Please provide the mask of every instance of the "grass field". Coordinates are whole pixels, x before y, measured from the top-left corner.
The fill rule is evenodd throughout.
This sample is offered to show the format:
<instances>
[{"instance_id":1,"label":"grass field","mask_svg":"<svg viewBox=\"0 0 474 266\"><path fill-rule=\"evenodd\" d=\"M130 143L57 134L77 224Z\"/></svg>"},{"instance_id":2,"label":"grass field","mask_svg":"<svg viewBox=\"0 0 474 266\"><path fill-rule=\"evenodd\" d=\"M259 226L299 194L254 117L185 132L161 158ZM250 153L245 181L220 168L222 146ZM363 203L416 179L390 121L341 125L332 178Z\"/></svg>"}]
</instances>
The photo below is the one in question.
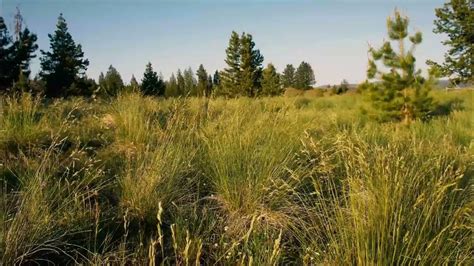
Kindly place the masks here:
<instances>
[{"instance_id":1,"label":"grass field","mask_svg":"<svg viewBox=\"0 0 474 266\"><path fill-rule=\"evenodd\" d=\"M28 95L1 99L0 122L0 178L2 189L0 200L0 260L6 265L29 263L139 264L270 265L278 264L335 265L472 265L474 261L473 212L474 94L472 90L435 92L439 114L450 113L425 122L418 121L408 125L376 122L359 112L364 103L358 94L317 97L313 95L256 99L190 99L158 100L134 94L123 94L116 99L94 101L79 98L46 102Z\"/></svg>"}]
</instances>

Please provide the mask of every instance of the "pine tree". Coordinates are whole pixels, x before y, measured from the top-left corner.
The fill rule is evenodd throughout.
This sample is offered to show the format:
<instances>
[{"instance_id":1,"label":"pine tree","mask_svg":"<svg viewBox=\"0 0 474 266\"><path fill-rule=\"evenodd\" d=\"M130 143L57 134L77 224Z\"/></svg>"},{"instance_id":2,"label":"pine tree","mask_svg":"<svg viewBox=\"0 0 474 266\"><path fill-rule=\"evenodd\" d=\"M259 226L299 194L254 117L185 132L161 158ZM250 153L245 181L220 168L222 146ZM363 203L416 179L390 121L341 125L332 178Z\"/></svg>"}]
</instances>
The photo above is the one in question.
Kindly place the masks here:
<instances>
[{"instance_id":1,"label":"pine tree","mask_svg":"<svg viewBox=\"0 0 474 266\"><path fill-rule=\"evenodd\" d=\"M87 97L91 96L96 92L98 91L98 86L95 81L94 79L89 78L85 75L80 77L76 78L69 88L68 87L67 94L69 96L83 96Z\"/></svg>"},{"instance_id":2,"label":"pine tree","mask_svg":"<svg viewBox=\"0 0 474 266\"><path fill-rule=\"evenodd\" d=\"M434 21L435 25L434 33L444 34L448 35L448 39L442 43L450 48L444 56L445 60L441 65L429 60L427 63L437 69L441 70L441 74L450 78L452 84L467 83L474 83L474 2L471 0L451 0L441 8L436 8L436 13L437 19Z\"/></svg>"},{"instance_id":3,"label":"pine tree","mask_svg":"<svg viewBox=\"0 0 474 266\"><path fill-rule=\"evenodd\" d=\"M191 67L190 67L186 69L183 74L184 82L184 89L183 94L186 96L197 96L196 85L196 79L195 79L193 71Z\"/></svg>"},{"instance_id":4,"label":"pine tree","mask_svg":"<svg viewBox=\"0 0 474 266\"><path fill-rule=\"evenodd\" d=\"M208 85L208 77L207 72L202 64L201 64L198 69L196 73L197 79L198 79L196 88L197 92L197 95L195 96L201 97L207 95Z\"/></svg>"},{"instance_id":5,"label":"pine tree","mask_svg":"<svg viewBox=\"0 0 474 266\"><path fill-rule=\"evenodd\" d=\"M389 17L387 21L387 27L389 40L384 43L380 49L369 48L369 66L367 72L367 76L368 80L363 87L365 92L371 101L376 116L380 119L385 121L390 120L402 120L406 123L416 118L426 118L432 107L432 99L428 96L432 83L432 77L427 81L421 75L421 70L416 70L415 65L416 60L413 54L416 46L422 42L422 36L420 32L416 32L413 36L409 36L407 30L409 21L407 17L401 15L399 11L395 10L393 17ZM382 72L377 65L378 60L382 62L385 69L390 69L386 73ZM405 41L408 38L412 44L410 48L406 50ZM398 51L395 51L392 47L392 41L398 44Z\"/></svg>"},{"instance_id":6,"label":"pine tree","mask_svg":"<svg viewBox=\"0 0 474 266\"><path fill-rule=\"evenodd\" d=\"M36 43L37 39L36 35L30 32L28 28L23 28L23 19L18 8L18 12L15 16L15 41L9 33L4 20L1 16L0 19L0 92L13 87L17 89L21 86L27 84L30 72L29 68L30 60L36 56L35 53L38 47ZM19 82L22 84L13 84Z\"/></svg>"},{"instance_id":7,"label":"pine tree","mask_svg":"<svg viewBox=\"0 0 474 266\"><path fill-rule=\"evenodd\" d=\"M273 64L268 64L266 68L263 71L262 89L262 93L260 94L267 96L275 96L280 95L284 92L280 83L280 78Z\"/></svg>"},{"instance_id":8,"label":"pine tree","mask_svg":"<svg viewBox=\"0 0 474 266\"><path fill-rule=\"evenodd\" d=\"M281 82L283 87L286 88L294 88L295 86L295 69L293 65L291 64L287 64L281 76Z\"/></svg>"},{"instance_id":9,"label":"pine tree","mask_svg":"<svg viewBox=\"0 0 474 266\"><path fill-rule=\"evenodd\" d=\"M130 82L130 91L133 92L138 92L140 90L140 86L134 75L132 75Z\"/></svg>"},{"instance_id":10,"label":"pine tree","mask_svg":"<svg viewBox=\"0 0 474 266\"><path fill-rule=\"evenodd\" d=\"M252 35L243 33L241 37L240 61L241 77L241 87L242 91L241 94L251 97L258 95L261 88L262 70L262 65L264 58L258 49L255 49L255 44Z\"/></svg>"},{"instance_id":11,"label":"pine tree","mask_svg":"<svg viewBox=\"0 0 474 266\"><path fill-rule=\"evenodd\" d=\"M102 72L100 77L99 75L99 82L100 90L101 94L109 96L114 96L118 95L120 91L124 89L124 84L120 74L111 64L105 76L105 78Z\"/></svg>"},{"instance_id":12,"label":"pine tree","mask_svg":"<svg viewBox=\"0 0 474 266\"><path fill-rule=\"evenodd\" d=\"M212 83L214 87L220 86L221 82L221 80L220 75L218 70L216 70L213 76Z\"/></svg>"},{"instance_id":13,"label":"pine tree","mask_svg":"<svg viewBox=\"0 0 474 266\"><path fill-rule=\"evenodd\" d=\"M213 85L213 78L210 74L208 77L207 86L204 97L211 97L211 94L212 96L214 86Z\"/></svg>"},{"instance_id":14,"label":"pine tree","mask_svg":"<svg viewBox=\"0 0 474 266\"><path fill-rule=\"evenodd\" d=\"M177 92L178 96L185 96L185 80L180 69L178 69L177 76Z\"/></svg>"},{"instance_id":15,"label":"pine tree","mask_svg":"<svg viewBox=\"0 0 474 266\"><path fill-rule=\"evenodd\" d=\"M174 74L175 73L172 73L169 80L166 85L166 89L165 94L166 97L175 97L179 96L178 91L178 86L176 78Z\"/></svg>"},{"instance_id":16,"label":"pine tree","mask_svg":"<svg viewBox=\"0 0 474 266\"><path fill-rule=\"evenodd\" d=\"M57 29L53 35L49 34L51 52L40 51L43 56L41 59L41 70L40 75L46 83L46 96L51 97L59 97L67 95L67 91L76 79L85 73L89 64L88 60L84 59L84 53L80 44L76 45L68 30L67 24L62 14L60 14L57 25Z\"/></svg>"},{"instance_id":17,"label":"pine tree","mask_svg":"<svg viewBox=\"0 0 474 266\"><path fill-rule=\"evenodd\" d=\"M221 94L228 96L234 96L240 91L241 83L240 55L240 50L241 44L239 35L234 31L233 31L230 38L228 47L226 50L226 57L225 61L228 66L222 73L222 87Z\"/></svg>"},{"instance_id":18,"label":"pine tree","mask_svg":"<svg viewBox=\"0 0 474 266\"><path fill-rule=\"evenodd\" d=\"M9 87L10 87L12 82L11 78L12 76L11 72L12 68L13 56L12 39L9 33L3 17L0 17L0 92L5 91Z\"/></svg>"},{"instance_id":19,"label":"pine tree","mask_svg":"<svg viewBox=\"0 0 474 266\"><path fill-rule=\"evenodd\" d=\"M314 72L310 64L306 62L302 61L299 65L295 74L295 87L298 89L307 90L312 88L312 85L316 84L315 83L315 79Z\"/></svg>"},{"instance_id":20,"label":"pine tree","mask_svg":"<svg viewBox=\"0 0 474 266\"><path fill-rule=\"evenodd\" d=\"M30 73L29 67L31 59L36 58L35 52L38 48L38 45L36 44L37 38L36 34L31 33L27 27L23 28L23 18L21 14L19 9L17 7L17 13L15 16L15 31L16 39L13 44L14 54L14 63L12 77L14 81L18 80L21 74L24 79L28 80Z\"/></svg>"},{"instance_id":21,"label":"pine tree","mask_svg":"<svg viewBox=\"0 0 474 266\"><path fill-rule=\"evenodd\" d=\"M165 85L162 79L160 79L157 73L153 69L151 62L149 62L146 66L146 71L145 69L143 80L142 78L141 90L144 95L159 96L163 96L165 91Z\"/></svg>"}]
</instances>

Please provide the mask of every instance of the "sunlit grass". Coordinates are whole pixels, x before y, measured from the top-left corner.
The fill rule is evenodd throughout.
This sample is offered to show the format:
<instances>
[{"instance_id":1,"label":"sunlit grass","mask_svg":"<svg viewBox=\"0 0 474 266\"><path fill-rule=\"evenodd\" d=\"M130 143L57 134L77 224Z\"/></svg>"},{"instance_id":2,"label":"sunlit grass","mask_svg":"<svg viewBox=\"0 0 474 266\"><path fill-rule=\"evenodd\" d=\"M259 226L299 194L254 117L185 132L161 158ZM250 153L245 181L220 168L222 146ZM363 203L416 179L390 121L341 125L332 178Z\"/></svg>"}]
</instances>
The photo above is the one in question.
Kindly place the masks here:
<instances>
[{"instance_id":1,"label":"sunlit grass","mask_svg":"<svg viewBox=\"0 0 474 266\"><path fill-rule=\"evenodd\" d=\"M272 265L276 264L375 265L409 265L472 264L473 230L473 91L436 91L434 97L440 105L439 115L427 122L416 121L408 125L376 123L360 111L366 103L357 94L327 96L310 94L258 99L154 99L134 93L121 94L115 99L94 101L79 98L48 103L27 94L1 99L0 128L0 177L2 194L0 198L0 255L3 264L43 262L97 264L191 264Z\"/></svg>"}]
</instances>

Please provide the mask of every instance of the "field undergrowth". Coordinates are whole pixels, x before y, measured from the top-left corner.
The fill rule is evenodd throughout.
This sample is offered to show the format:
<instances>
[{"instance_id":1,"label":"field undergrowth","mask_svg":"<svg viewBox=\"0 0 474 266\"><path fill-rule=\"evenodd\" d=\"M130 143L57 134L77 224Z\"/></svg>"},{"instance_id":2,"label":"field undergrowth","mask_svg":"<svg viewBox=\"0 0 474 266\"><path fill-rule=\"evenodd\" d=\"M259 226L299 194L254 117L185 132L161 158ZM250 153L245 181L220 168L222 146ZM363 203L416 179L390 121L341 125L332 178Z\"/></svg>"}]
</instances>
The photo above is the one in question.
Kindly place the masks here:
<instances>
[{"instance_id":1,"label":"field undergrowth","mask_svg":"<svg viewBox=\"0 0 474 266\"><path fill-rule=\"evenodd\" d=\"M115 99L94 101L80 98L47 102L27 94L15 97L2 97L0 109L0 260L5 265L36 263L118 265L192 264L243 265L416 265L473 265L473 190L474 162L473 90L435 92L439 115L427 122L417 121L409 125L376 122L361 113L362 97L356 94L337 95L328 97L284 97L253 99L179 99L159 100L135 94L122 94Z\"/></svg>"}]
</instances>

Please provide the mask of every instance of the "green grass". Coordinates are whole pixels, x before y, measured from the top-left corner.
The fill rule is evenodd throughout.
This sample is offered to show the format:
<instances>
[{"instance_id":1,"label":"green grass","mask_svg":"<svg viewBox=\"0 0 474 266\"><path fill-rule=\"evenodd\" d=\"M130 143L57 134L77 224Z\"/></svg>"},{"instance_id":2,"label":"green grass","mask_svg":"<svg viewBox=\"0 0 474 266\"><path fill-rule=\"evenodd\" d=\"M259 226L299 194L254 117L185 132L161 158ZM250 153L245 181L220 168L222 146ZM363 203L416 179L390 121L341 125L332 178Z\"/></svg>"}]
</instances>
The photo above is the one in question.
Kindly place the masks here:
<instances>
[{"instance_id":1,"label":"green grass","mask_svg":"<svg viewBox=\"0 0 474 266\"><path fill-rule=\"evenodd\" d=\"M365 104L359 94L326 96L312 95L255 99L155 99L128 93L111 100L74 99L46 102L26 94L0 99L0 180L2 192L0 199L0 264L45 263L72 264L188 264L273 265L277 264L370 265L469 265L473 264L473 196L474 156L473 90L434 92L435 98L440 105L437 116L427 122L416 121L409 125L374 122L361 111Z\"/></svg>"}]
</instances>

